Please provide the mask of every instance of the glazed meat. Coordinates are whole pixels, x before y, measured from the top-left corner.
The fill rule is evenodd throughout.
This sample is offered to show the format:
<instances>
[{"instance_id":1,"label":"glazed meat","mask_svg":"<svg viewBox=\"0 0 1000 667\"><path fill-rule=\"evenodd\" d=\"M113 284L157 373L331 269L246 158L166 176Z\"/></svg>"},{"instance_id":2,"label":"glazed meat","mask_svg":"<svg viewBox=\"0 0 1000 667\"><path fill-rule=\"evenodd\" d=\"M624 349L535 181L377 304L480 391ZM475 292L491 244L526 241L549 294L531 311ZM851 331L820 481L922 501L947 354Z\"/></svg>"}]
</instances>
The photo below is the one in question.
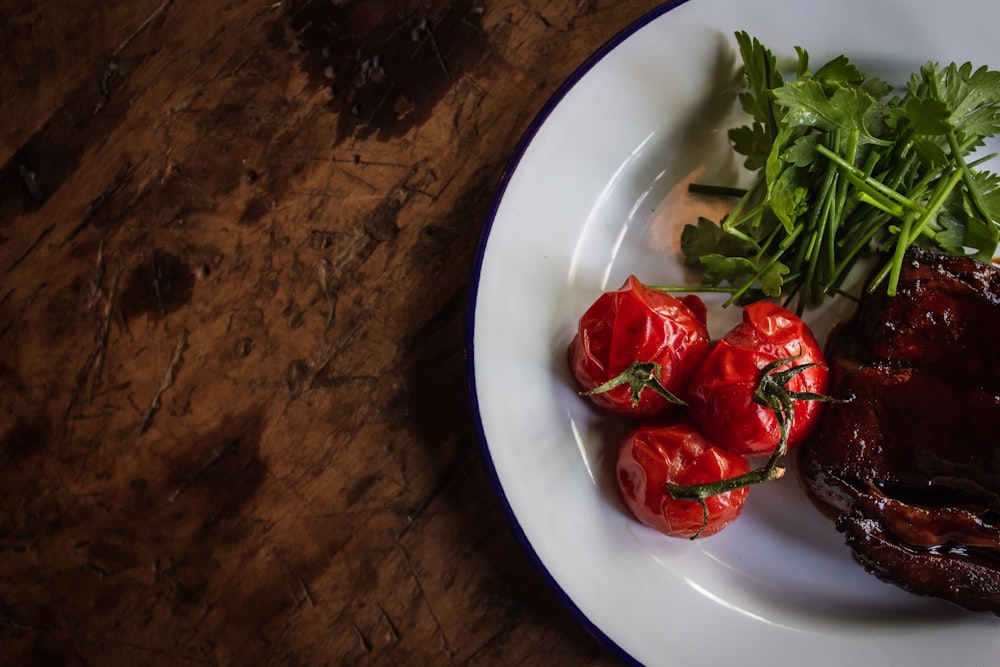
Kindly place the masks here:
<instances>
[{"instance_id":1,"label":"glazed meat","mask_svg":"<svg viewBox=\"0 0 1000 667\"><path fill-rule=\"evenodd\" d=\"M1000 270L972 259L913 249L908 253L896 297L887 297L882 289L863 298L852 320L835 329L828 344L827 358L831 368L831 394L849 401L827 406L817 433L799 449L797 464L802 479L817 501L829 507L857 560L872 574L912 592L943 598L970 609L1000 613L1000 318Z\"/></svg>"}]
</instances>

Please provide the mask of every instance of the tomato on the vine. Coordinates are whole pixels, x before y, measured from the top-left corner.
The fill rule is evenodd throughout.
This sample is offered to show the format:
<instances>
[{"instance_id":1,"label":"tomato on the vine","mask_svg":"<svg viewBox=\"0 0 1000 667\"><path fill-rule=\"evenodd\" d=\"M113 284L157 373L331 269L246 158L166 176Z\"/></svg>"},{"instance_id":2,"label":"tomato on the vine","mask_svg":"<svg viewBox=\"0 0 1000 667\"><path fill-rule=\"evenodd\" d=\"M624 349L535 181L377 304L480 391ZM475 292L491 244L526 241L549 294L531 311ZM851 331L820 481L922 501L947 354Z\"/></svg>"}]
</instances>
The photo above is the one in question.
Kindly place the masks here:
<instances>
[{"instance_id":1,"label":"tomato on the vine","mask_svg":"<svg viewBox=\"0 0 1000 667\"><path fill-rule=\"evenodd\" d=\"M569 350L570 366L574 377L585 392L589 392L590 399L597 405L624 417L645 418L665 412L671 405L673 397L683 390L691 375L708 353L711 346L706 320L706 309L700 298L692 296L681 299L643 284L634 276L630 276L620 290L603 293L582 316ZM633 371L646 379L635 379Z\"/></svg>"},{"instance_id":2,"label":"tomato on the vine","mask_svg":"<svg viewBox=\"0 0 1000 667\"><path fill-rule=\"evenodd\" d=\"M744 307L742 321L719 340L694 374L684 395L692 420L705 435L720 446L734 452L747 455L770 454L776 450L782 438L781 420L785 418L788 430L786 448L791 450L803 441L816 427L828 385L829 373L820 346L806 324L792 312L774 303L761 300Z\"/></svg>"},{"instance_id":3,"label":"tomato on the vine","mask_svg":"<svg viewBox=\"0 0 1000 667\"><path fill-rule=\"evenodd\" d=\"M688 420L676 419L662 424L638 426L629 432L621 443L617 459L617 482L623 499L631 512L640 522L670 536L690 539L713 535L735 520L740 514L749 491L748 486L704 497L703 501L676 499L668 489L668 485L704 485L749 474L749 464L745 457L724 450L712 444Z\"/></svg>"}]
</instances>

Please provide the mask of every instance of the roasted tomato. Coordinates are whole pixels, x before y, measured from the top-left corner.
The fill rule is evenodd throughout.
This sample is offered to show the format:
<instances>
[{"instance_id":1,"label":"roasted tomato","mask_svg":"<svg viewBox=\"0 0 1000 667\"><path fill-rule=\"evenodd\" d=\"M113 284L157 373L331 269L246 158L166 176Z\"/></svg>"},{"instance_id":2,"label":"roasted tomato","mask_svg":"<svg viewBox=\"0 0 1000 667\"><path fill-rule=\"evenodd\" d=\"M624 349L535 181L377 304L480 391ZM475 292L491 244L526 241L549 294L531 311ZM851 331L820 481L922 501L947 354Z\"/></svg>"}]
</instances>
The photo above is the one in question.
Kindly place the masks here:
<instances>
[{"instance_id":1,"label":"roasted tomato","mask_svg":"<svg viewBox=\"0 0 1000 667\"><path fill-rule=\"evenodd\" d=\"M665 424L640 426L628 432L620 447L617 460L617 481L623 499L634 516L641 522L670 536L692 539L716 534L740 515L749 490L746 486L704 498L704 508L698 500L676 500L668 489L668 484L687 485L703 485L737 477L749 473L749 465L745 457L731 453L713 445L688 420L678 419Z\"/></svg>"},{"instance_id":2,"label":"roasted tomato","mask_svg":"<svg viewBox=\"0 0 1000 667\"><path fill-rule=\"evenodd\" d=\"M620 383L589 395L595 404L624 417L645 418L664 412L672 405L669 396L680 393L711 347L704 303L696 296L681 298L648 287L631 275L620 290L602 294L580 319L578 329L568 351L572 373L585 393L609 384ZM665 394L634 378L626 379L622 375L637 369L650 375L653 382L666 390Z\"/></svg>"},{"instance_id":3,"label":"roasted tomato","mask_svg":"<svg viewBox=\"0 0 1000 667\"><path fill-rule=\"evenodd\" d=\"M709 439L728 450L745 455L772 454L781 442L781 429L776 408L782 410L788 426L787 450L793 449L811 433L817 423L828 384L829 373L820 347L809 328L793 313L774 303L763 301L745 306L743 320L716 343L691 380L684 395L692 420Z\"/></svg>"}]
</instances>

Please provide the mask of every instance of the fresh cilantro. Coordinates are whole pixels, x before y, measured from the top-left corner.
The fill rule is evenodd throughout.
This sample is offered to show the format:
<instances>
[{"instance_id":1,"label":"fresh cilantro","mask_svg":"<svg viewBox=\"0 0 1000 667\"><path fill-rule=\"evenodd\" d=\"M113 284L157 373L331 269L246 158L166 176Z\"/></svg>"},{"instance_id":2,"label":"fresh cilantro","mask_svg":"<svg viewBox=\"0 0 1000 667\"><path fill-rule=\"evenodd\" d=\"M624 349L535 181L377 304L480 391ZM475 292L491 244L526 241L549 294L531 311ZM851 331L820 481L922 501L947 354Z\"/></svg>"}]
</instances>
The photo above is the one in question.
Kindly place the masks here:
<instances>
[{"instance_id":1,"label":"fresh cilantro","mask_svg":"<svg viewBox=\"0 0 1000 667\"><path fill-rule=\"evenodd\" d=\"M746 85L738 100L749 120L728 132L734 151L744 157L744 167L757 173L757 182L739 197L731 213L717 224L703 218L683 229L681 244L687 265L704 270L705 288L732 292L731 303L762 295L797 301L799 311L841 291L844 279L860 256L881 255L886 259L868 289L884 284L894 294L905 248L916 242L951 254L969 254L988 262L1000 242L1000 176L976 169L983 159L973 160L973 153L1000 131L1000 72L966 63L944 66L929 61L898 87L864 73L842 54L811 71L809 53L796 46L797 61L786 79L773 52L745 31L735 33Z\"/></svg>"},{"instance_id":2,"label":"fresh cilantro","mask_svg":"<svg viewBox=\"0 0 1000 667\"><path fill-rule=\"evenodd\" d=\"M889 142L877 138L868 131L868 122L873 115L876 102L868 93L857 87L836 86L828 93L829 87L816 79L804 79L785 86L774 91L775 101L786 110L785 121L790 127L808 128L826 132L837 130L857 131L865 142L887 145Z\"/></svg>"},{"instance_id":3,"label":"fresh cilantro","mask_svg":"<svg viewBox=\"0 0 1000 667\"><path fill-rule=\"evenodd\" d=\"M719 225L704 217L699 217L697 226L687 224L681 234L681 249L686 261L687 265L693 268L706 268L703 257L714 255L729 257L746 257L753 251L753 246L745 240L724 231Z\"/></svg>"},{"instance_id":4,"label":"fresh cilantro","mask_svg":"<svg viewBox=\"0 0 1000 667\"><path fill-rule=\"evenodd\" d=\"M700 258L706 269L706 282L710 285L718 285L725 281L731 282L752 276L759 278L760 290L765 297L780 297L784 277L789 272L788 267L780 262L765 262L758 258L728 257L718 254L709 254Z\"/></svg>"}]
</instances>

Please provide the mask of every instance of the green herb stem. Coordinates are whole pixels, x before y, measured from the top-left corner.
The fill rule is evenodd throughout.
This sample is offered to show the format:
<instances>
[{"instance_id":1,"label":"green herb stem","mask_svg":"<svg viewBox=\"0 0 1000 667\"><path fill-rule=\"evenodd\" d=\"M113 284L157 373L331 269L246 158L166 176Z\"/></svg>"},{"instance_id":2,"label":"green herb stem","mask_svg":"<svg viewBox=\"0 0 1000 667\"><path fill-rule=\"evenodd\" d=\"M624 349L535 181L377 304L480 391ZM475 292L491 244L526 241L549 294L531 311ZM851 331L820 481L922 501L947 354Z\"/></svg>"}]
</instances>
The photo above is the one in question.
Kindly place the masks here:
<instances>
[{"instance_id":1,"label":"green herb stem","mask_svg":"<svg viewBox=\"0 0 1000 667\"><path fill-rule=\"evenodd\" d=\"M747 194L748 190L744 188L706 184L694 182L688 184L688 192L692 194L741 198Z\"/></svg>"},{"instance_id":2,"label":"green herb stem","mask_svg":"<svg viewBox=\"0 0 1000 667\"><path fill-rule=\"evenodd\" d=\"M1000 72L953 63L944 67L929 63L907 81L903 92L866 75L842 55L815 69L808 67L808 53L799 47L794 81L785 82L772 53L744 31L735 35L744 64L745 88L737 98L749 122L730 131L733 148L758 175L749 189L696 185L691 191L738 198L733 210L717 224L706 221L687 228L681 244L689 265L706 267L704 283L735 286L727 305L764 295L797 302L797 311L820 303L827 295L841 293L844 281L859 259L869 255L889 255L868 288L883 285L894 294L905 253L916 242L947 252L964 253L971 247L978 257L990 258L1000 240L1000 176L979 170L987 158L969 156L1000 130Z\"/></svg>"},{"instance_id":3,"label":"green herb stem","mask_svg":"<svg viewBox=\"0 0 1000 667\"><path fill-rule=\"evenodd\" d=\"M852 183L861 190L861 195L867 197L870 203L897 217L902 217L906 209L913 210L922 210L922 206L917 202L901 194L896 190L882 183L824 146L818 143L816 150L840 167Z\"/></svg>"}]
</instances>

